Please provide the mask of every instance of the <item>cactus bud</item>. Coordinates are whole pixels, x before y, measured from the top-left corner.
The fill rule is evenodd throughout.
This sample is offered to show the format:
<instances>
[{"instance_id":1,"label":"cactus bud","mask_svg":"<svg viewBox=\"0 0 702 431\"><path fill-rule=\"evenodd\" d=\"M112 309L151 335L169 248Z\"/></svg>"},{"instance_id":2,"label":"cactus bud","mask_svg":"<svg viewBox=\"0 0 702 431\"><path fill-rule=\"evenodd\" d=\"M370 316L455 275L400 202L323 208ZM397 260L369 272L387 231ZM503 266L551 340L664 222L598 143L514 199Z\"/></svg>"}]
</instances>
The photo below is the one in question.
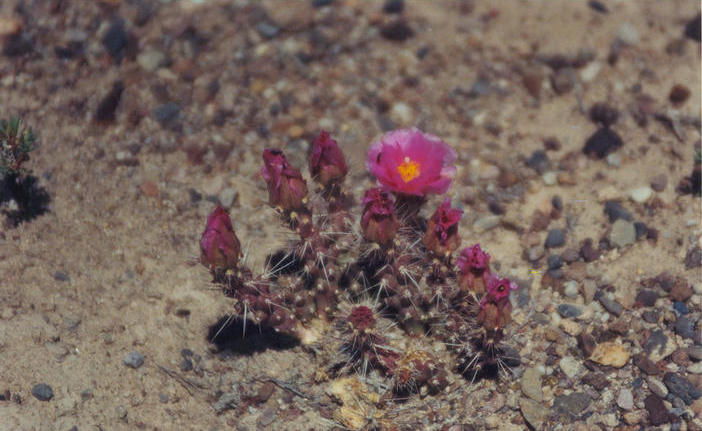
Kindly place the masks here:
<instances>
[{"instance_id":1,"label":"cactus bud","mask_svg":"<svg viewBox=\"0 0 702 431\"><path fill-rule=\"evenodd\" d=\"M266 149L263 154L264 165L261 170L261 174L267 183L270 204L274 206L280 207L285 210L293 210L305 207L305 199L307 195L307 189L306 182L303 178L299 170L291 167L282 151L278 149Z\"/></svg>"},{"instance_id":2,"label":"cactus bud","mask_svg":"<svg viewBox=\"0 0 702 431\"><path fill-rule=\"evenodd\" d=\"M235 233L229 215L220 205L208 216L205 230L202 235L200 241L201 255L201 263L209 267L213 270L217 268L227 269L231 269L235 268L241 256L241 248L240 243Z\"/></svg>"}]
</instances>

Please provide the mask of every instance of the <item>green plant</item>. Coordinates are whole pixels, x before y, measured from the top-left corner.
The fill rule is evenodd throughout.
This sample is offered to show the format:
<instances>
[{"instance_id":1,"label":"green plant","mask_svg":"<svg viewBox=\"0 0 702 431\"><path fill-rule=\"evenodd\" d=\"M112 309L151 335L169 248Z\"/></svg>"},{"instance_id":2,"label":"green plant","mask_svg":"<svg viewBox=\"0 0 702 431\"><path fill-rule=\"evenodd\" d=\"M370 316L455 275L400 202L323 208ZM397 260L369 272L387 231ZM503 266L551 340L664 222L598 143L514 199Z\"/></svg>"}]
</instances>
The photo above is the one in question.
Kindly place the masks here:
<instances>
[{"instance_id":1,"label":"green plant","mask_svg":"<svg viewBox=\"0 0 702 431\"><path fill-rule=\"evenodd\" d=\"M25 173L22 164L29 160L29 153L36 148L36 137L32 128L26 126L22 120L18 117L12 117L8 120L4 119L0 120L0 176L11 175L19 175Z\"/></svg>"}]
</instances>

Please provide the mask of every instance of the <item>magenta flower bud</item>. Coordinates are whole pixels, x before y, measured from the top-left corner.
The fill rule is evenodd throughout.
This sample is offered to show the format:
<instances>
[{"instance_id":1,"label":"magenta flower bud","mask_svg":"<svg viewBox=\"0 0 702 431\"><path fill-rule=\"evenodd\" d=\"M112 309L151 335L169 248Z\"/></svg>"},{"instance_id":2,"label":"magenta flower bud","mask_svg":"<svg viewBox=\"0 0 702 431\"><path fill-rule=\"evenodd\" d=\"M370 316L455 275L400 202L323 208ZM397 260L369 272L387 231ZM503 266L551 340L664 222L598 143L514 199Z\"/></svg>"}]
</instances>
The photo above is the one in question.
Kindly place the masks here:
<instances>
[{"instance_id":1,"label":"magenta flower bud","mask_svg":"<svg viewBox=\"0 0 702 431\"><path fill-rule=\"evenodd\" d=\"M397 193L422 197L429 193L443 194L447 191L456 173L456 169L453 163L457 156L456 152L439 138L430 134L426 134L415 128L391 131L387 133L371 145L367 155L366 164L367 170L377 178L378 184L391 191Z\"/></svg>"},{"instance_id":2,"label":"magenta flower bud","mask_svg":"<svg viewBox=\"0 0 702 431\"><path fill-rule=\"evenodd\" d=\"M201 256L201 263L209 267L213 270L217 268L228 269L234 269L236 266L241 256L241 248L240 243L235 233L229 216L223 208L219 206L208 216L205 230L202 235L200 240Z\"/></svg>"},{"instance_id":3,"label":"magenta flower bud","mask_svg":"<svg viewBox=\"0 0 702 431\"><path fill-rule=\"evenodd\" d=\"M499 329L511 322L511 313L512 307L509 298L510 291L518 289L518 285L506 278L499 278L495 275L491 275L488 280L487 291L480 303L481 310L478 314L478 320L486 327L492 329Z\"/></svg>"},{"instance_id":4,"label":"magenta flower bud","mask_svg":"<svg viewBox=\"0 0 702 431\"><path fill-rule=\"evenodd\" d=\"M348 168L343 153L335 140L330 137L329 133L325 131L321 131L319 135L314 141L312 151L309 162L310 173L314 179L323 185L327 186L335 182L341 183L348 172Z\"/></svg>"},{"instance_id":5,"label":"magenta flower bud","mask_svg":"<svg viewBox=\"0 0 702 431\"><path fill-rule=\"evenodd\" d=\"M395 214L394 207L394 202L391 196L379 188L374 188L366 191L363 200L364 210L361 221L361 225L363 233L366 239L384 246L390 244L394 238L399 228L399 223Z\"/></svg>"},{"instance_id":6,"label":"magenta flower bud","mask_svg":"<svg viewBox=\"0 0 702 431\"><path fill-rule=\"evenodd\" d=\"M472 272L476 275L480 275L489 268L490 255L482 250L479 244L472 245L474 246L464 248L461 252L456 263L462 273Z\"/></svg>"},{"instance_id":7,"label":"magenta flower bud","mask_svg":"<svg viewBox=\"0 0 702 431\"><path fill-rule=\"evenodd\" d=\"M508 303L508 298L511 291L518 289L518 285L507 278L500 278L495 275L490 275L487 286L487 292L481 302L481 306L487 302L498 303L504 302L506 300Z\"/></svg>"},{"instance_id":8,"label":"magenta flower bud","mask_svg":"<svg viewBox=\"0 0 702 431\"><path fill-rule=\"evenodd\" d=\"M264 165L261 170L261 174L267 183L269 195L269 203L273 206L280 207L285 210L294 210L304 207L306 203L307 189L306 182L303 178L299 170L290 166L282 151L278 149L266 149L263 154Z\"/></svg>"},{"instance_id":9,"label":"magenta flower bud","mask_svg":"<svg viewBox=\"0 0 702 431\"><path fill-rule=\"evenodd\" d=\"M430 250L439 255L449 255L459 247L461 239L458 235L458 224L462 216L463 211L456 208L451 208L451 202L450 198L446 198L438 208L428 222L426 232L423 241L425 246Z\"/></svg>"}]
</instances>

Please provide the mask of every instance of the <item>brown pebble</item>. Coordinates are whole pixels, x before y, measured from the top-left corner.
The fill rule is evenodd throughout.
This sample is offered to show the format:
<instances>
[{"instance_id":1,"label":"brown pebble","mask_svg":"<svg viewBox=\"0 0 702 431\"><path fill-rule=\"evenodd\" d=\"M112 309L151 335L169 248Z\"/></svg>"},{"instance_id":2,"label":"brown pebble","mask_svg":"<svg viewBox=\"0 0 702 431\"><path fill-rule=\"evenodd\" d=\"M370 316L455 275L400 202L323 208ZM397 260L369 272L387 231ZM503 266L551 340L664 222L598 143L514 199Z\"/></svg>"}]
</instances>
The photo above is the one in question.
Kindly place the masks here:
<instances>
[{"instance_id":1,"label":"brown pebble","mask_svg":"<svg viewBox=\"0 0 702 431\"><path fill-rule=\"evenodd\" d=\"M581 332L577 337L578 347L582 350L585 357L590 357L592 354L597 344L595 338L590 334L585 332Z\"/></svg>"},{"instance_id":2,"label":"brown pebble","mask_svg":"<svg viewBox=\"0 0 702 431\"><path fill-rule=\"evenodd\" d=\"M267 401L271 396L275 390L275 384L271 381L266 382L259 388L257 396L259 400L259 402L263 403Z\"/></svg>"},{"instance_id":3,"label":"brown pebble","mask_svg":"<svg viewBox=\"0 0 702 431\"><path fill-rule=\"evenodd\" d=\"M558 94L564 94L569 92L574 88L575 80L575 75L572 68L564 68L556 71L551 77L551 85L554 91Z\"/></svg>"},{"instance_id":4,"label":"brown pebble","mask_svg":"<svg viewBox=\"0 0 702 431\"><path fill-rule=\"evenodd\" d=\"M661 425L669 421L669 414L667 409L664 404L662 399L654 394L650 394L644 401L645 407L649 414L649 420L652 424L656 426Z\"/></svg>"},{"instance_id":5,"label":"brown pebble","mask_svg":"<svg viewBox=\"0 0 702 431\"><path fill-rule=\"evenodd\" d=\"M499 187L503 188L507 188L513 186L519 182L519 177L511 171L501 171L501 172L497 179Z\"/></svg>"},{"instance_id":6,"label":"brown pebble","mask_svg":"<svg viewBox=\"0 0 702 431\"><path fill-rule=\"evenodd\" d=\"M693 292L692 287L684 280L680 278L677 278L673 287L670 291L670 298L675 301L683 302L688 300L692 296Z\"/></svg>"},{"instance_id":7,"label":"brown pebble","mask_svg":"<svg viewBox=\"0 0 702 431\"><path fill-rule=\"evenodd\" d=\"M689 88L681 84L677 84L672 87L669 96L669 100L675 105L682 105L687 101L690 96L690 92Z\"/></svg>"},{"instance_id":8,"label":"brown pebble","mask_svg":"<svg viewBox=\"0 0 702 431\"><path fill-rule=\"evenodd\" d=\"M543 143L544 145L544 149L548 151L556 151L560 150L562 146L560 142L557 138L553 137L549 137L545 139L544 139Z\"/></svg>"},{"instance_id":9,"label":"brown pebble","mask_svg":"<svg viewBox=\"0 0 702 431\"><path fill-rule=\"evenodd\" d=\"M643 353L639 353L633 357L634 364L644 372L649 375L658 375L660 372L655 362L652 361L647 355Z\"/></svg>"},{"instance_id":10,"label":"brown pebble","mask_svg":"<svg viewBox=\"0 0 702 431\"><path fill-rule=\"evenodd\" d=\"M667 176L664 174L660 174L653 177L650 184L652 188L654 191L659 192L663 191L666 187L667 183Z\"/></svg>"},{"instance_id":11,"label":"brown pebble","mask_svg":"<svg viewBox=\"0 0 702 431\"><path fill-rule=\"evenodd\" d=\"M154 197L158 196L158 187L154 182L150 181L146 181L140 185L140 189L143 194L148 197Z\"/></svg>"},{"instance_id":12,"label":"brown pebble","mask_svg":"<svg viewBox=\"0 0 702 431\"><path fill-rule=\"evenodd\" d=\"M672 353L671 358L674 363L680 366L686 367L690 365L691 363L689 356L686 350L682 348L678 348Z\"/></svg>"},{"instance_id":13,"label":"brown pebble","mask_svg":"<svg viewBox=\"0 0 702 431\"><path fill-rule=\"evenodd\" d=\"M598 259L601 255L601 251L593 246L593 241L591 238L587 238L582 242L580 252L581 255L586 262L592 262Z\"/></svg>"},{"instance_id":14,"label":"brown pebble","mask_svg":"<svg viewBox=\"0 0 702 431\"><path fill-rule=\"evenodd\" d=\"M583 377L583 382L592 386L597 390L601 391L606 388L609 384L609 380L605 374L601 372L590 372Z\"/></svg>"},{"instance_id":15,"label":"brown pebble","mask_svg":"<svg viewBox=\"0 0 702 431\"><path fill-rule=\"evenodd\" d=\"M527 70L523 75L522 80L523 80L523 84L531 96L538 98L539 97L542 84L542 76L540 72L536 69Z\"/></svg>"}]
</instances>

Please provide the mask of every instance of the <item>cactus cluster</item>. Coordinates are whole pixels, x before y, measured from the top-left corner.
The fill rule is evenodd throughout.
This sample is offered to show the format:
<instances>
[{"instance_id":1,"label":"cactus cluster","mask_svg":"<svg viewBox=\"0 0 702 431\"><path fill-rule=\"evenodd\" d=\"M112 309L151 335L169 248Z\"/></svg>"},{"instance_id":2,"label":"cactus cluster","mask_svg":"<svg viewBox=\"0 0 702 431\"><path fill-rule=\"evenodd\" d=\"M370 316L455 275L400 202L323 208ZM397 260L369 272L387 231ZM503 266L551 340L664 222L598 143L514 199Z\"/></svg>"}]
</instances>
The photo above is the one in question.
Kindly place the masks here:
<instances>
[{"instance_id":1,"label":"cactus cluster","mask_svg":"<svg viewBox=\"0 0 702 431\"><path fill-rule=\"evenodd\" d=\"M19 117L13 117L8 120L4 119L0 120L0 176L11 174L17 175L25 172L21 165L29 159L29 153L34 150L36 143L36 137L31 127L26 127Z\"/></svg>"},{"instance_id":2,"label":"cactus cluster","mask_svg":"<svg viewBox=\"0 0 702 431\"><path fill-rule=\"evenodd\" d=\"M453 207L447 196L427 220L419 214L429 194L446 194L455 176L455 151L440 139L413 128L389 132L369 148L365 167L377 178L378 186L366 190L358 206L343 184L348 168L344 155L336 141L324 131L313 141L308 169L317 189L310 194L307 181L279 149L265 149L261 174L267 185L269 202L297 237L287 249L271 254L264 274L255 274L243 264L240 244L227 212L219 206L209 217L200 242L202 263L210 269L214 281L233 302L233 314L247 322L272 328L282 333L302 338L306 328L315 318L330 322L342 339L339 350L345 361L343 369L351 368L363 373L372 368L390 377L397 393L421 391L440 392L447 384L446 368L430 352L420 349L399 349L387 338L380 322L393 322L413 337L430 337L445 342L456 356L454 369L471 379L519 359L503 343L504 329L511 321L510 291L516 289L516 284L495 274L489 267L490 256L477 244L460 250L459 224L463 211Z\"/></svg>"}]
</instances>

